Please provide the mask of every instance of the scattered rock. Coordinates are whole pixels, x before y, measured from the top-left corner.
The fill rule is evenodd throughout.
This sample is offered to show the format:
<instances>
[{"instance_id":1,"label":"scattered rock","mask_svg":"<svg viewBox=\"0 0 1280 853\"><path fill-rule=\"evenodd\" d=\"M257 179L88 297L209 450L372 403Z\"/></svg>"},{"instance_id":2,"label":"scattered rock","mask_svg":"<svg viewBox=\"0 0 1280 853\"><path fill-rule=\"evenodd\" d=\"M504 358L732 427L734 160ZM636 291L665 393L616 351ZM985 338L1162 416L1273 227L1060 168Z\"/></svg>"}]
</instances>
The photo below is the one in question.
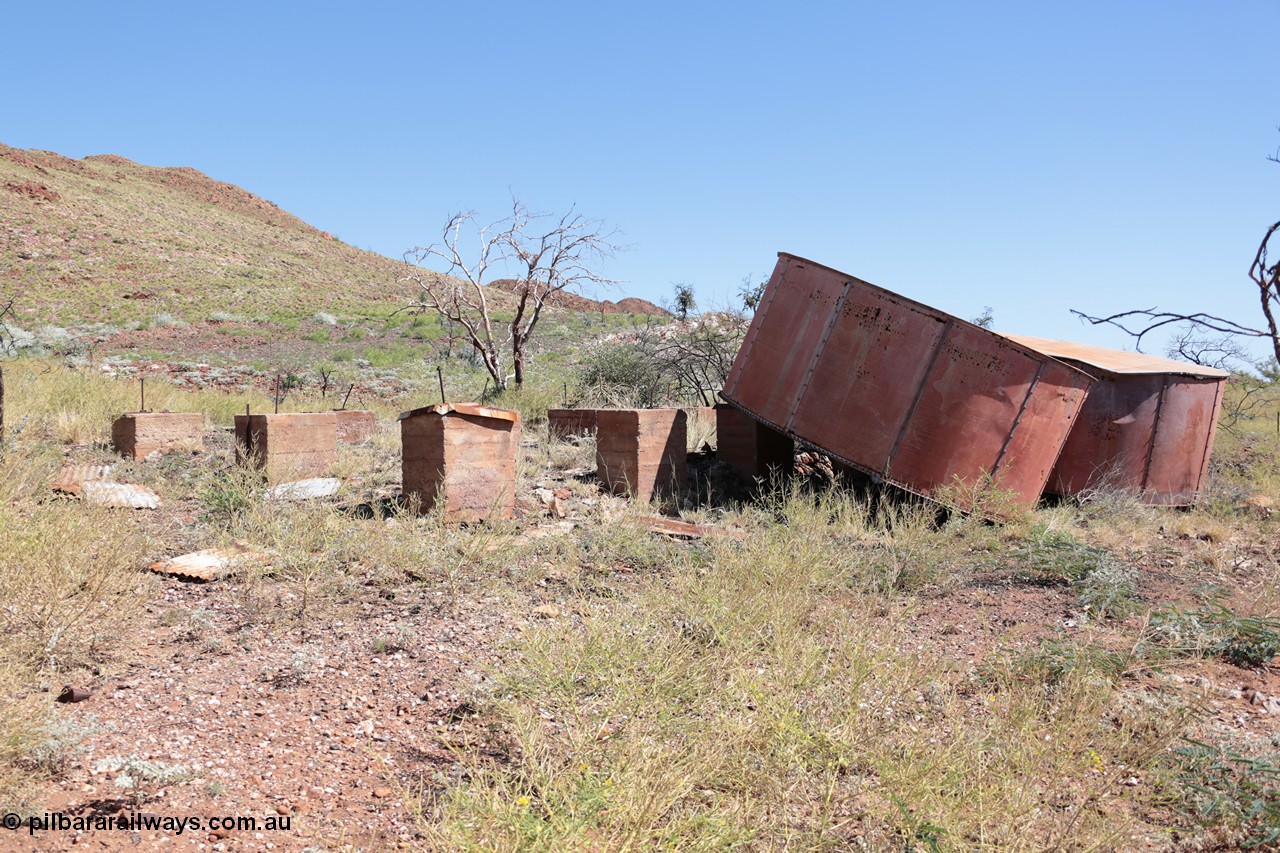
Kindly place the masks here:
<instances>
[{"instance_id":1,"label":"scattered rock","mask_svg":"<svg viewBox=\"0 0 1280 853\"><path fill-rule=\"evenodd\" d=\"M42 184L34 182L10 182L5 184L5 188L19 195L25 196L33 200L40 201L54 202L60 200L60 195L55 191Z\"/></svg>"}]
</instances>

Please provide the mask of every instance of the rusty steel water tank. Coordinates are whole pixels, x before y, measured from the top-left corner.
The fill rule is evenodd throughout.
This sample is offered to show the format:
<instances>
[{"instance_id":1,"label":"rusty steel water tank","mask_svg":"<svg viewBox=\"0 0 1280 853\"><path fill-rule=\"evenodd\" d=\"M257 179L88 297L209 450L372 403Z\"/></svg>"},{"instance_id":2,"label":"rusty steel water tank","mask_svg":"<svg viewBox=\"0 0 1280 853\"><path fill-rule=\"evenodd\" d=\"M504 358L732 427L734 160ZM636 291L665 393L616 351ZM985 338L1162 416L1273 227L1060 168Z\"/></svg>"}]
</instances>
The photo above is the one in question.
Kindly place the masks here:
<instances>
[{"instance_id":1,"label":"rusty steel water tank","mask_svg":"<svg viewBox=\"0 0 1280 853\"><path fill-rule=\"evenodd\" d=\"M876 478L924 496L964 503L956 494L988 482L1009 493L1016 504L1031 505L1039 499L1093 380L1088 374L1022 344L829 267L782 252L721 394L725 400L771 427Z\"/></svg>"},{"instance_id":2,"label":"rusty steel water tank","mask_svg":"<svg viewBox=\"0 0 1280 853\"><path fill-rule=\"evenodd\" d=\"M1049 494L1078 495L1092 489L1111 488L1135 492L1148 504L1184 507L1195 502L1206 474L1228 373L1224 371L1142 354L1011 334L1009 339L1089 372L1096 380L1045 487Z\"/></svg>"}]
</instances>

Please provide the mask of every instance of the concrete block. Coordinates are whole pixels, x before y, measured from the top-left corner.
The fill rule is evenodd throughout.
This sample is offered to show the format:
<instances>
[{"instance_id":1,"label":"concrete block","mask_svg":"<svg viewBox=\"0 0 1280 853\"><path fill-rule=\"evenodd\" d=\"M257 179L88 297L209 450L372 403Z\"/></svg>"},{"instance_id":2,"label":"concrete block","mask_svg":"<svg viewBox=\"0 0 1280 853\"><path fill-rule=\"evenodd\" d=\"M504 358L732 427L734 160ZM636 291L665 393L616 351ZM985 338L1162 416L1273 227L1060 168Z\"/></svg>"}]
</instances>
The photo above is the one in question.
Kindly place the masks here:
<instances>
[{"instance_id":1,"label":"concrete block","mask_svg":"<svg viewBox=\"0 0 1280 853\"><path fill-rule=\"evenodd\" d=\"M359 410L335 410L336 420L337 440L348 443L356 443L370 438L376 430L376 419L373 411Z\"/></svg>"},{"instance_id":2,"label":"concrete block","mask_svg":"<svg viewBox=\"0 0 1280 853\"><path fill-rule=\"evenodd\" d=\"M112 443L116 451L123 456L136 459L144 458L156 452L165 453L181 450L202 450L203 415L198 413L136 412L124 414L112 424Z\"/></svg>"},{"instance_id":3,"label":"concrete block","mask_svg":"<svg viewBox=\"0 0 1280 853\"><path fill-rule=\"evenodd\" d=\"M717 443L717 458L727 463L732 470L748 482L758 477L768 478L772 471L785 475L792 471L794 463L794 442L787 436L769 427L727 403L715 406Z\"/></svg>"},{"instance_id":4,"label":"concrete block","mask_svg":"<svg viewBox=\"0 0 1280 853\"><path fill-rule=\"evenodd\" d=\"M327 476L337 457L337 420L335 412L237 415L235 421L237 462L262 468L271 482L284 482Z\"/></svg>"},{"instance_id":5,"label":"concrete block","mask_svg":"<svg viewBox=\"0 0 1280 853\"><path fill-rule=\"evenodd\" d=\"M687 477L686 414L683 410L672 408L655 409L597 410L597 475L604 488L614 494L625 494L646 502L660 495L677 495L685 488Z\"/></svg>"},{"instance_id":6,"label":"concrete block","mask_svg":"<svg viewBox=\"0 0 1280 853\"><path fill-rule=\"evenodd\" d=\"M445 521L466 522L514 517L515 507L516 460L520 442L521 426L518 413L471 404L459 403L415 409L400 416L402 443L402 493L406 500L417 498L423 513L432 509L442 500Z\"/></svg>"},{"instance_id":7,"label":"concrete block","mask_svg":"<svg viewBox=\"0 0 1280 853\"><path fill-rule=\"evenodd\" d=\"M549 409L547 415L550 432L554 436L561 437L573 435L587 435L594 434L597 428L596 419L597 409Z\"/></svg>"}]
</instances>

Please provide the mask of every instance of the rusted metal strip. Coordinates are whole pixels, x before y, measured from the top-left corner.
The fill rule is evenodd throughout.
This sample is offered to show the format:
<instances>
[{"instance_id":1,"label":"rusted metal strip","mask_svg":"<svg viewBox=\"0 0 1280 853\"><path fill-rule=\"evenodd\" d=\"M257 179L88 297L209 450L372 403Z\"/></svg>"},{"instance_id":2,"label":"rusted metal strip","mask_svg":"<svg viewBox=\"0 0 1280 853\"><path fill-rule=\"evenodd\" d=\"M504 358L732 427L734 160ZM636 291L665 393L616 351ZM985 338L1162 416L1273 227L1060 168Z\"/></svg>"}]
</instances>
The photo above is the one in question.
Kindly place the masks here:
<instances>
[{"instance_id":1,"label":"rusted metal strip","mask_svg":"<svg viewBox=\"0 0 1280 853\"><path fill-rule=\"evenodd\" d=\"M1003 442L989 473L994 477L997 472L1030 401L1039 382L1044 369L1044 363L1039 364L1013 422L1005 436Z\"/></svg>"}]
</instances>

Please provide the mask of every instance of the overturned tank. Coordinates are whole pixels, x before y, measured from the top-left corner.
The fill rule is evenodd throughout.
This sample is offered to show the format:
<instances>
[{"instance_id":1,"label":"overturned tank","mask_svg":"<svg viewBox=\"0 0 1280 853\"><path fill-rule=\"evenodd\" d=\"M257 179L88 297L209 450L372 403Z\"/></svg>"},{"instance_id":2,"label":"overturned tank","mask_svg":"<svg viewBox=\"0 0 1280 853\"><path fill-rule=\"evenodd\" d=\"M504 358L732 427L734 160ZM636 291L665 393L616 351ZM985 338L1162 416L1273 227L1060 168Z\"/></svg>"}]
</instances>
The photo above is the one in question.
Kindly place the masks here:
<instances>
[{"instance_id":1,"label":"overturned tank","mask_svg":"<svg viewBox=\"0 0 1280 853\"><path fill-rule=\"evenodd\" d=\"M816 262L782 252L722 391L724 400L768 426L885 483L968 510L988 485L1006 492L1015 504L1031 505L1039 499L1093 382L1091 375L1021 343Z\"/></svg>"}]
</instances>

